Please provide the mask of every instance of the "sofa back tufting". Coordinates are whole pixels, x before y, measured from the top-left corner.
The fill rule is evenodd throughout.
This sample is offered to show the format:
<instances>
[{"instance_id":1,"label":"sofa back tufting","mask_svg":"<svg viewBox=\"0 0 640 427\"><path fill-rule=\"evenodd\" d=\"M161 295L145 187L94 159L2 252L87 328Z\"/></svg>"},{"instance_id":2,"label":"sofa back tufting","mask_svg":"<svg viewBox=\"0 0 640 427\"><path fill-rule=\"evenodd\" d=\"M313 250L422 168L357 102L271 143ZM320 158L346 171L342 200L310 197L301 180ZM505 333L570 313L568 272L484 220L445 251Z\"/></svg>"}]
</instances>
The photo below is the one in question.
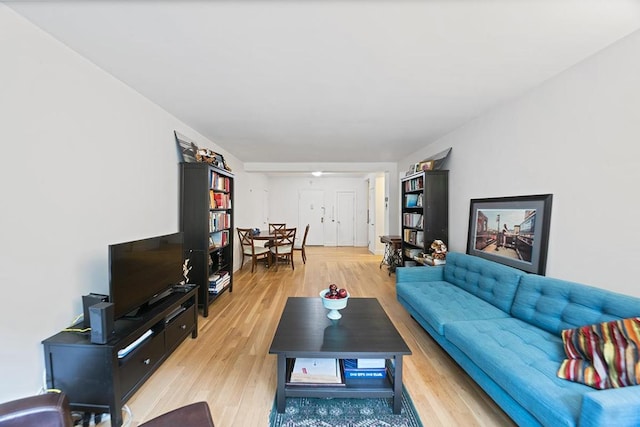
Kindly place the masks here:
<instances>
[{"instance_id":1,"label":"sofa back tufting","mask_svg":"<svg viewBox=\"0 0 640 427\"><path fill-rule=\"evenodd\" d=\"M557 279L531 274L527 274L522 278L515 297L511 311L511 315L532 324L554 334L559 334L563 330L612 320L640 316L640 299L585 285Z\"/></svg>"},{"instance_id":2,"label":"sofa back tufting","mask_svg":"<svg viewBox=\"0 0 640 427\"><path fill-rule=\"evenodd\" d=\"M444 280L451 283L509 313L520 278L526 276L524 272L511 267L496 263L477 257L451 251L447 256L447 261L444 268Z\"/></svg>"}]
</instances>

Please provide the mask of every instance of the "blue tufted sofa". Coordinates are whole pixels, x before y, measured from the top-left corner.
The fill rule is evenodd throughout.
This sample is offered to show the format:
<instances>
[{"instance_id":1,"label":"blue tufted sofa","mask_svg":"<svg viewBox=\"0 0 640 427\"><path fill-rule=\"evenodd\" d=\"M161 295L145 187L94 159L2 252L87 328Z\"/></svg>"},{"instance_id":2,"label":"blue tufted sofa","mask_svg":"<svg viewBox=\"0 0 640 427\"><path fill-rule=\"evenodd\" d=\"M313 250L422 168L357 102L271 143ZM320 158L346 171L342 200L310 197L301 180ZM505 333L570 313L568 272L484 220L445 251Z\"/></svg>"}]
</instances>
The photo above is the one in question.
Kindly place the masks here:
<instances>
[{"instance_id":1,"label":"blue tufted sofa","mask_svg":"<svg viewBox=\"0 0 640 427\"><path fill-rule=\"evenodd\" d=\"M640 299L576 283L525 273L516 269L477 257L451 251L447 256L447 265L432 267L399 267L396 271L396 286L397 298L410 314L493 399L520 426L640 426L640 386L601 390L558 378L556 374L565 355L561 335L561 330L640 315Z\"/></svg>"}]
</instances>

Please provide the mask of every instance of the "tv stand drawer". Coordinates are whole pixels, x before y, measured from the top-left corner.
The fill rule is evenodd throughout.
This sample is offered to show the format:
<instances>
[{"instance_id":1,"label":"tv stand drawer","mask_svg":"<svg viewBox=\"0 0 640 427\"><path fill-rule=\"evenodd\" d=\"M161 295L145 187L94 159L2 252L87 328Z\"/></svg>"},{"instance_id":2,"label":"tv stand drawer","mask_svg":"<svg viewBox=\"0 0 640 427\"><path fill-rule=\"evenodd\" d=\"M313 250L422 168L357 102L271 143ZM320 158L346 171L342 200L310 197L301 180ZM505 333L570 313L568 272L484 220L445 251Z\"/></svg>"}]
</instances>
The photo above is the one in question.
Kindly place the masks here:
<instances>
[{"instance_id":1,"label":"tv stand drawer","mask_svg":"<svg viewBox=\"0 0 640 427\"><path fill-rule=\"evenodd\" d=\"M137 384L150 375L163 358L165 352L164 350L165 338L164 331L159 331L149 339L142 343L134 350L121 360L119 372L121 388L126 394L124 401L137 389Z\"/></svg>"},{"instance_id":2,"label":"tv stand drawer","mask_svg":"<svg viewBox=\"0 0 640 427\"><path fill-rule=\"evenodd\" d=\"M171 351L181 343L188 333L192 332L195 326L196 307L195 305L191 305L184 310L184 311L167 323L165 332L166 346L169 351Z\"/></svg>"}]
</instances>

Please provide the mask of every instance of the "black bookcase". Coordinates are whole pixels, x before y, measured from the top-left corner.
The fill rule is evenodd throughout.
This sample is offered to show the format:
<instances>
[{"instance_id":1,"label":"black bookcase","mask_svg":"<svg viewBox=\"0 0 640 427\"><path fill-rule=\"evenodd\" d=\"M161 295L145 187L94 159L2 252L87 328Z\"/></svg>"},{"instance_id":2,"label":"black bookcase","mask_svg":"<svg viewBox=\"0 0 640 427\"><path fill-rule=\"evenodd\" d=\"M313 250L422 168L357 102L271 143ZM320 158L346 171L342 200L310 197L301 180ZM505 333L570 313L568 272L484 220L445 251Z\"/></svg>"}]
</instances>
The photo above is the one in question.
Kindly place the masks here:
<instances>
[{"instance_id":1,"label":"black bookcase","mask_svg":"<svg viewBox=\"0 0 640 427\"><path fill-rule=\"evenodd\" d=\"M401 246L403 265L414 265L414 258L428 252L433 240L439 239L448 245L448 170L437 170L435 171L423 171L401 178L402 207L401 212L401 232L402 242Z\"/></svg>"},{"instance_id":2,"label":"black bookcase","mask_svg":"<svg viewBox=\"0 0 640 427\"><path fill-rule=\"evenodd\" d=\"M203 310L203 316L207 318L210 304L225 291L231 292L233 287L233 198L234 176L229 171L215 167L203 162L189 163L180 163L181 179L180 228L184 235L185 250L190 261L191 269L188 282L199 286L199 303Z\"/></svg>"}]
</instances>

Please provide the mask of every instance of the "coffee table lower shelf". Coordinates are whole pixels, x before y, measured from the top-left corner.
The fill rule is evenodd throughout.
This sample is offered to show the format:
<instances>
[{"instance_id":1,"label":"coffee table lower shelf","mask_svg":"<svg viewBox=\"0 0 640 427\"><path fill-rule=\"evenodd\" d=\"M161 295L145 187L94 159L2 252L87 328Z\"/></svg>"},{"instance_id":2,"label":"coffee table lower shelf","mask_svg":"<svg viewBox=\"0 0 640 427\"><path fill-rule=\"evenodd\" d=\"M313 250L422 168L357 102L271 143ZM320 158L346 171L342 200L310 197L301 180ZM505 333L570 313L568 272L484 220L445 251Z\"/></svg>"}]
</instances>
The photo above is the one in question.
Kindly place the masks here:
<instances>
[{"instance_id":1,"label":"coffee table lower shelf","mask_svg":"<svg viewBox=\"0 0 640 427\"><path fill-rule=\"evenodd\" d=\"M279 355L277 399L277 411L281 413L285 411L286 403L286 397L298 397L321 398L329 397L336 398L393 398L393 414L399 414L401 409L401 382L402 356L397 356L395 371L392 376L389 372L385 378L373 379L346 378L344 384L337 385L327 384L292 384L286 381L290 371L290 364L293 359L286 358ZM398 382L394 387L394 376ZM398 373L398 364L401 368Z\"/></svg>"},{"instance_id":2,"label":"coffee table lower shelf","mask_svg":"<svg viewBox=\"0 0 640 427\"><path fill-rule=\"evenodd\" d=\"M353 380L347 379L345 385L336 386L328 385L286 385L284 389L286 397L342 397L346 398L355 397L369 398L384 397L394 397L393 385L389 378L384 379L359 379Z\"/></svg>"}]
</instances>

